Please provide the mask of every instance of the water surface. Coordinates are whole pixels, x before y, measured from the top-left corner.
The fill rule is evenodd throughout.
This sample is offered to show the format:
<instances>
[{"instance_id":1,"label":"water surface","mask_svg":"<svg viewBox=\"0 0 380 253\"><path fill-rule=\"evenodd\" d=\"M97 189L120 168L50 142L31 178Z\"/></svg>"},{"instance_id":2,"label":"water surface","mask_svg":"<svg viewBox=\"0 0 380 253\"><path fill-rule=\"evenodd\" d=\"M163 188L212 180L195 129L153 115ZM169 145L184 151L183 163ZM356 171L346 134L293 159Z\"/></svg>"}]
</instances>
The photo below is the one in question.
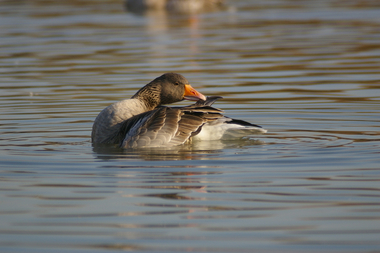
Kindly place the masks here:
<instances>
[{"instance_id":1,"label":"water surface","mask_svg":"<svg viewBox=\"0 0 380 253\"><path fill-rule=\"evenodd\" d=\"M380 218L380 116L380 7L377 1L234 1L225 9L215 12L181 15L163 12L149 12L144 15L125 12L122 1L63 1L19 1L0 2L0 100L0 252L112 252L117 251L186 252L379 252ZM202 94L224 96L215 105L225 111L226 115L261 125L268 130L267 134L235 141L196 143L171 150L124 151L117 149L93 149L90 140L92 122L101 109L112 103L131 96L144 84L167 71L182 73Z\"/></svg>"}]
</instances>

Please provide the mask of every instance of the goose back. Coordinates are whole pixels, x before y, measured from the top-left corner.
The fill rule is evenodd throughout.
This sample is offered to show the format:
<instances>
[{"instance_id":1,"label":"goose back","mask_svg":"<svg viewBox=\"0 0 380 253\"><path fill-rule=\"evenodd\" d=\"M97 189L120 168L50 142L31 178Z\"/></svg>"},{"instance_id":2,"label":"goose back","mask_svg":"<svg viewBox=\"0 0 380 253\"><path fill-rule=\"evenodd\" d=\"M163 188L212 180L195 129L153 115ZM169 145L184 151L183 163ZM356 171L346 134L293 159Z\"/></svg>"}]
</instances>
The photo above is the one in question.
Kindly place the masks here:
<instances>
[{"instance_id":1,"label":"goose back","mask_svg":"<svg viewBox=\"0 0 380 253\"><path fill-rule=\"evenodd\" d=\"M164 147L176 146L184 143L189 140L192 136L200 132L203 125L209 121L213 121L224 116L220 114L221 110L208 106L197 106L193 105L188 107L160 107L154 110L136 116L124 122L118 134L118 140L123 148Z\"/></svg>"}]
</instances>

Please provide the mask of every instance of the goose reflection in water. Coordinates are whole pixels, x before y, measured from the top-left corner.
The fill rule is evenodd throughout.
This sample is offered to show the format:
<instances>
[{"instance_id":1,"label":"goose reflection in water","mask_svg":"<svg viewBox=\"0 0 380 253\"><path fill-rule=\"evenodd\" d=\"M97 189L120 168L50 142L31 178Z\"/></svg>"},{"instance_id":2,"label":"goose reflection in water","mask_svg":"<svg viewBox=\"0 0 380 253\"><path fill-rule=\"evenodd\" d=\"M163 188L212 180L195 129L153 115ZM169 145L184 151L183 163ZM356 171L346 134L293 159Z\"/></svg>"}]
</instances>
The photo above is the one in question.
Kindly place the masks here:
<instances>
[{"instance_id":1,"label":"goose reflection in water","mask_svg":"<svg viewBox=\"0 0 380 253\"><path fill-rule=\"evenodd\" d=\"M258 145L264 145L265 142L257 139L249 138L242 138L238 140L225 140L203 141L195 141L190 144L185 144L180 146L176 146L168 148L155 148L127 149L123 149L116 146L108 144L102 145L97 145L93 146L93 151L98 159L105 160L115 160L119 159L123 160L128 159L140 159L148 161L169 161L192 160L197 160L210 159L210 155L219 155L227 150L244 149L248 149Z\"/></svg>"}]
</instances>

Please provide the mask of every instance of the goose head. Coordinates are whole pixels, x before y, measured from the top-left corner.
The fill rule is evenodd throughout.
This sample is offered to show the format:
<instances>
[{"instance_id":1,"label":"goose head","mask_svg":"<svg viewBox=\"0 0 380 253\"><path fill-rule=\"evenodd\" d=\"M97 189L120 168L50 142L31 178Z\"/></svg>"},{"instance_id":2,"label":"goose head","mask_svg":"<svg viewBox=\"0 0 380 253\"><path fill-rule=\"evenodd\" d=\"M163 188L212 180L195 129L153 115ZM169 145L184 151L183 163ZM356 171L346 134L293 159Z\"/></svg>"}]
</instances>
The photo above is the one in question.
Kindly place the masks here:
<instances>
[{"instance_id":1,"label":"goose head","mask_svg":"<svg viewBox=\"0 0 380 253\"><path fill-rule=\"evenodd\" d=\"M185 77L179 74L175 73L166 73L158 77L139 90L132 98L136 98L141 100L145 102L149 107L154 108L160 105L165 104L169 104L177 102L184 100L188 100L197 101L201 99L206 100L205 96L193 88Z\"/></svg>"}]
</instances>

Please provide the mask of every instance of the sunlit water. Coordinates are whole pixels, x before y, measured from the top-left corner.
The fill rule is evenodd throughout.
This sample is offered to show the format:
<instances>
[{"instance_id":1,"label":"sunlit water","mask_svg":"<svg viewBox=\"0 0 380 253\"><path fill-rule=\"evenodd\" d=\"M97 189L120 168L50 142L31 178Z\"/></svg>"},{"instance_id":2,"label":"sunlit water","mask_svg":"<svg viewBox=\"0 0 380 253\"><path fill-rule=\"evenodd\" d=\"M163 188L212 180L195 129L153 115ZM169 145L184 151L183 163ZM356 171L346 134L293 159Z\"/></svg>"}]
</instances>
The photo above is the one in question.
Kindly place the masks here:
<instances>
[{"instance_id":1,"label":"sunlit water","mask_svg":"<svg viewBox=\"0 0 380 253\"><path fill-rule=\"evenodd\" d=\"M380 248L380 8L378 1L234 1L225 9L209 13L182 15L154 12L141 15L125 12L122 1L111 0L51 1L0 1L0 167L0 252L103 252L126 251L181 252L379 252ZM215 104L230 116L263 126L269 133L236 141L196 143L173 150L145 150L93 149L90 140L92 122L100 110L111 103L131 96L140 87L168 70L183 74L196 89L207 95L221 95L225 98Z\"/></svg>"}]
</instances>

